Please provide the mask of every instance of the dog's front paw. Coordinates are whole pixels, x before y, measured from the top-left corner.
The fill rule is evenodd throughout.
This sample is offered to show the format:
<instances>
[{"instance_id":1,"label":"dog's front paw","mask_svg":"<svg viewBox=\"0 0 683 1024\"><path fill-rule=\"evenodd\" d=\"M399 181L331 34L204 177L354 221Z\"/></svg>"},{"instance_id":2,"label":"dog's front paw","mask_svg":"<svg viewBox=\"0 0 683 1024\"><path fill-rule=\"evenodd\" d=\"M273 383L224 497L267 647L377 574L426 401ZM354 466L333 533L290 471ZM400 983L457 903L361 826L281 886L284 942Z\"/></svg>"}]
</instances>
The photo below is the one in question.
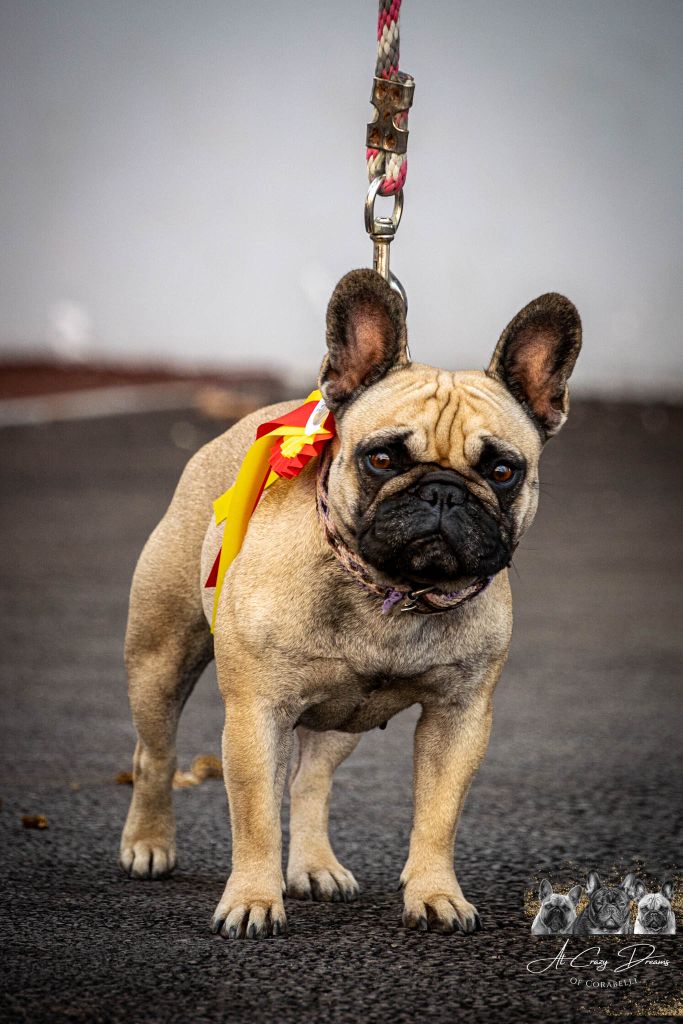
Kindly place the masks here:
<instances>
[{"instance_id":1,"label":"dog's front paw","mask_svg":"<svg viewBox=\"0 0 683 1024\"><path fill-rule=\"evenodd\" d=\"M119 858L120 865L129 876L136 879L159 879L171 873L176 866L175 821L170 803L158 799L158 794L152 799L147 795L143 779L134 785L131 804L121 838Z\"/></svg>"},{"instance_id":2,"label":"dog's front paw","mask_svg":"<svg viewBox=\"0 0 683 1024\"><path fill-rule=\"evenodd\" d=\"M162 835L156 837L148 836L144 838L128 837L124 832L120 852L120 864L123 869L130 877L138 879L158 879L168 875L173 871L176 865L176 855L175 842L166 836Z\"/></svg>"},{"instance_id":3,"label":"dog's front paw","mask_svg":"<svg viewBox=\"0 0 683 1024\"><path fill-rule=\"evenodd\" d=\"M422 876L410 877L402 876L402 883L404 887L404 908L402 920L405 927L421 931L431 931L448 934L455 932L471 933L481 929L481 921L476 907L464 898L454 872L434 872Z\"/></svg>"},{"instance_id":4,"label":"dog's front paw","mask_svg":"<svg viewBox=\"0 0 683 1024\"><path fill-rule=\"evenodd\" d=\"M233 875L229 879L222 897L212 918L211 928L213 932L227 938L253 938L284 935L287 930L286 918L282 896L281 877L275 888L248 876L237 877Z\"/></svg>"},{"instance_id":5,"label":"dog's front paw","mask_svg":"<svg viewBox=\"0 0 683 1024\"><path fill-rule=\"evenodd\" d=\"M295 899L331 902L352 902L358 897L359 887L352 873L341 865L331 852L325 857L290 857L287 872L287 895Z\"/></svg>"}]
</instances>

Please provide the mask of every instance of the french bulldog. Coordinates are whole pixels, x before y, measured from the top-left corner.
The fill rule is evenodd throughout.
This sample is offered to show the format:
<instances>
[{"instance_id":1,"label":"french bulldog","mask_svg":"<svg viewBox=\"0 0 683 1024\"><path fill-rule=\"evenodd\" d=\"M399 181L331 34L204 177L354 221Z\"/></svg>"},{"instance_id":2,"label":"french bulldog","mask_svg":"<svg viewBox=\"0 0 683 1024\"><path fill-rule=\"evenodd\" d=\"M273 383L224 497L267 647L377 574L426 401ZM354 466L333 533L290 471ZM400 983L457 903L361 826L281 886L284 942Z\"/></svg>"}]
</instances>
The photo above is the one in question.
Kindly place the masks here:
<instances>
[{"instance_id":1,"label":"french bulldog","mask_svg":"<svg viewBox=\"0 0 683 1024\"><path fill-rule=\"evenodd\" d=\"M577 918L574 929L574 934L631 934L633 929L630 912L632 900L641 898L646 892L644 884L631 873L627 874L618 886L603 885L597 872L591 871L586 882L586 892L589 898L588 904Z\"/></svg>"},{"instance_id":2,"label":"french bulldog","mask_svg":"<svg viewBox=\"0 0 683 1024\"><path fill-rule=\"evenodd\" d=\"M581 346L581 323L573 303L558 294L544 294L522 309L503 332L486 371L452 372L409 361L404 303L377 272L358 269L340 280L327 311L327 351L318 381L338 431L321 459L311 460L294 480L280 480L266 491L254 511L243 545L224 578L213 637L208 624L214 592L204 586L222 538L212 518L212 501L231 485L259 424L297 407L287 402L251 414L197 452L185 469L168 509L143 550L133 578L125 651L131 707L138 736L133 765L134 789L120 848L121 865L134 878L158 878L172 870L177 859L170 785L176 764L175 739L179 714L202 670L214 655L226 711L222 750L232 830L232 870L212 920L213 931L229 939L285 933L284 898L352 901L359 891L354 875L337 860L327 832L332 775L361 737L416 702L423 708L414 739L414 821L402 879L405 927L422 930L474 932L479 926L478 910L464 897L453 866L455 832L465 796L488 743L493 693L508 653L512 623L508 565L537 508L539 460L545 441L559 430L568 415L568 381ZM286 879L283 874L280 807L295 733L299 750L290 777L290 845Z\"/></svg>"},{"instance_id":3,"label":"french bulldog","mask_svg":"<svg viewBox=\"0 0 683 1024\"><path fill-rule=\"evenodd\" d=\"M647 893L639 899L634 930L634 934L647 934L672 935L676 933L676 925L675 916L671 903L674 891L674 887L672 881L667 881L661 887L660 892Z\"/></svg>"},{"instance_id":4,"label":"french bulldog","mask_svg":"<svg viewBox=\"0 0 683 1024\"><path fill-rule=\"evenodd\" d=\"M576 909L583 892L583 888L580 884L575 886L565 895L554 892L551 884L546 878L540 882L539 895L541 906L532 924L531 931L533 935L546 935L571 934L576 919Z\"/></svg>"}]
</instances>

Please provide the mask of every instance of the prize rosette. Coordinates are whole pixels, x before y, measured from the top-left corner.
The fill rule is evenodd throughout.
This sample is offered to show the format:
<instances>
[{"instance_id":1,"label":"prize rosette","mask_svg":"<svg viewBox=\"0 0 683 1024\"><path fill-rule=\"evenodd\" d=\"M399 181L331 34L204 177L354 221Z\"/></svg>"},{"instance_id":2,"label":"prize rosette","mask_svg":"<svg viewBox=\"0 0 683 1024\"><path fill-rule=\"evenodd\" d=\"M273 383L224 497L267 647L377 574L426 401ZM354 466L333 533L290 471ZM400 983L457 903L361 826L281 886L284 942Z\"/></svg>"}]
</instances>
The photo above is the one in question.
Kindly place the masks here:
<instances>
[{"instance_id":1,"label":"prize rosette","mask_svg":"<svg viewBox=\"0 0 683 1024\"><path fill-rule=\"evenodd\" d=\"M246 454L234 483L227 491L213 502L216 525L225 524L222 544L204 588L215 587L211 631L215 626L216 612L225 573L240 550L252 515L264 490L280 479L294 479L311 459L317 457L335 433L334 420L323 400L320 391L316 390L310 394L303 404L290 412L260 425L256 432L256 438Z\"/></svg>"}]
</instances>

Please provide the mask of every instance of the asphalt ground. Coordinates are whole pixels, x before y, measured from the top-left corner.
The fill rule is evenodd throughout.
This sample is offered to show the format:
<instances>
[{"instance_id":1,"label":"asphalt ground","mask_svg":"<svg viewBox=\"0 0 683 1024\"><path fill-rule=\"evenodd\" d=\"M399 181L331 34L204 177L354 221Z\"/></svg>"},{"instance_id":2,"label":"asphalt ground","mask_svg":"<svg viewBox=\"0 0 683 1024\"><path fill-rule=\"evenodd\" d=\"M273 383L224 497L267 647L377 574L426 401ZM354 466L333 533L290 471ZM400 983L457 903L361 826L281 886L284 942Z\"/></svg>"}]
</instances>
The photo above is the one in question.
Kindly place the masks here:
<instances>
[{"instance_id":1,"label":"asphalt ground","mask_svg":"<svg viewBox=\"0 0 683 1024\"><path fill-rule=\"evenodd\" d=\"M473 936L416 934L401 928L398 877L406 854L411 814L411 735L417 713L412 709L366 737L337 775L331 817L335 848L362 885L356 905L288 902L289 937L232 943L211 935L208 924L229 870L230 844L225 795L219 780L177 792L179 870L166 882L131 882L117 867L118 840L131 791L113 778L129 767L134 738L127 705L122 649L129 581L141 545L163 511L188 454L218 430L192 412L172 412L7 429L0 432L2 556L1 898L0 1017L3 1021L170 1022L590 1021L602 1016L671 1019L682 1013L680 937L656 939L657 955L669 965L642 965L628 974L638 981L622 988L604 987L624 940L598 939L610 971L564 967L532 976L529 961L555 955L562 941L530 937L524 887L545 873L558 883L595 867L607 876L633 866L653 877L676 866L681 847L680 526L682 409L576 402L566 428L543 455L541 509L518 554L512 579L516 620L511 656L497 691L492 741L463 813L457 850L459 881L481 913L485 930ZM218 753L223 713L211 669L186 707L180 730L180 762L185 768L196 754ZM46 830L22 828L24 814L46 814ZM578 953L588 943L570 937L568 951Z\"/></svg>"}]
</instances>

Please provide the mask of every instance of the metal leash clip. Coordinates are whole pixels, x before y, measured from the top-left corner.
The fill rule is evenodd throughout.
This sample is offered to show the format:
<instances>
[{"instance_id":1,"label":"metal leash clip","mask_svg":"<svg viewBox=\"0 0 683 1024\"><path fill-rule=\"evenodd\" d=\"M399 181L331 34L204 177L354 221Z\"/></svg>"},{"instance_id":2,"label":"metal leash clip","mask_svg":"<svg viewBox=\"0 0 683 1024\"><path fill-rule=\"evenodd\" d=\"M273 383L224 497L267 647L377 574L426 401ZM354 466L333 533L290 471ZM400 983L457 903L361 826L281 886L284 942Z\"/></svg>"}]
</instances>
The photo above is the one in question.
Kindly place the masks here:
<instances>
[{"instance_id":1,"label":"metal leash clip","mask_svg":"<svg viewBox=\"0 0 683 1024\"><path fill-rule=\"evenodd\" d=\"M364 210L365 228L373 242L374 248L373 268L390 282L389 255L389 245L393 240L400 223L403 207L403 189L396 192L393 198L393 209L390 217L375 217L375 203L384 180L384 176L378 176L371 183L367 193Z\"/></svg>"},{"instance_id":2,"label":"metal leash clip","mask_svg":"<svg viewBox=\"0 0 683 1024\"><path fill-rule=\"evenodd\" d=\"M384 180L384 176L378 176L372 181L366 197L364 210L365 228L373 243L373 269L381 274L403 301L406 314L408 310L408 302L405 290L400 281L390 270L390 245L394 238L400 222L403 208L403 189L394 194L394 204L390 217L376 217L374 209L376 199Z\"/></svg>"}]
</instances>

